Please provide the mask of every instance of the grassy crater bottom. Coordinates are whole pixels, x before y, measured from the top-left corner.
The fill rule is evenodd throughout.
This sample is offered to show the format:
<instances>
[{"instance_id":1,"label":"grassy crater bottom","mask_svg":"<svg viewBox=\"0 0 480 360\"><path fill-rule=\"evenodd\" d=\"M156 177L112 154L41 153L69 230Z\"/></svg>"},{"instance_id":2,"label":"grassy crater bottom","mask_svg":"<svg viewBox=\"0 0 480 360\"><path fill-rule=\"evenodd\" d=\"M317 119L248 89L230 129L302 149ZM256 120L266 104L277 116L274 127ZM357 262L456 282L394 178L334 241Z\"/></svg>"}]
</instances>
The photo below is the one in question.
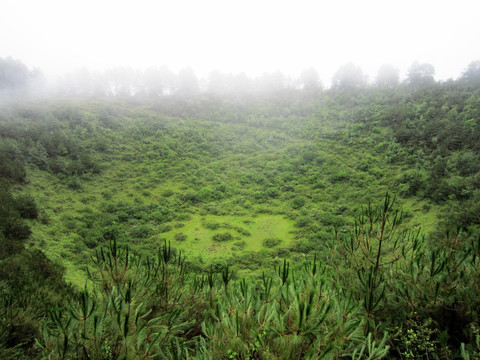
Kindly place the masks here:
<instances>
[{"instance_id":1,"label":"grassy crater bottom","mask_svg":"<svg viewBox=\"0 0 480 360\"><path fill-rule=\"evenodd\" d=\"M287 248L293 240L294 222L281 215L269 215L263 214L255 217L223 216L208 215L204 216L198 215L192 215L188 220L177 223L167 232L160 234L159 239L165 239L178 249L183 251L190 258L200 258L206 263L221 259L226 259L238 253L265 249L269 250L279 246ZM264 242L269 239L278 239L276 247L264 246Z\"/></svg>"}]
</instances>

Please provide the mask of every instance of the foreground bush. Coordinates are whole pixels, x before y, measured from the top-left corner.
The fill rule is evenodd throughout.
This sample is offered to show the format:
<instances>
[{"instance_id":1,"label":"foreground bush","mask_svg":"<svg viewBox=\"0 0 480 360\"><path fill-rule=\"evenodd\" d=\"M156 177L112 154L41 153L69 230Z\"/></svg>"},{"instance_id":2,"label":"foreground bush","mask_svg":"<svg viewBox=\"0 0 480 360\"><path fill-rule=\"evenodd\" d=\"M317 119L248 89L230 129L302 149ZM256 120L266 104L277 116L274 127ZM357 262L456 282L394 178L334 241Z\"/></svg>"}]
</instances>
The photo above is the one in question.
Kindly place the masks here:
<instances>
[{"instance_id":1,"label":"foreground bush","mask_svg":"<svg viewBox=\"0 0 480 360\"><path fill-rule=\"evenodd\" d=\"M8 337L0 341L0 354L29 354L29 358L68 359L305 359L338 358L364 359L397 358L475 358L479 352L479 267L480 239L454 232L448 234L444 247L429 250L419 232L401 231L402 213L394 207L394 199L387 195L381 206L366 206L357 218L356 225L348 236L338 237L338 248L323 263L316 256L294 266L287 261L256 279L236 278L229 267L218 266L205 273L189 273L190 267L183 257L165 242L155 256L140 257L131 253L128 248L118 246L114 238L108 247L98 248L87 270L89 280L85 289L61 301L49 302L48 316L40 322L32 318L25 322L20 321L17 330L6 332L7 324L1 323L0 329L20 347L9 348ZM12 314L12 301L3 297L3 314ZM22 343L18 337L20 332L27 342Z\"/></svg>"}]
</instances>

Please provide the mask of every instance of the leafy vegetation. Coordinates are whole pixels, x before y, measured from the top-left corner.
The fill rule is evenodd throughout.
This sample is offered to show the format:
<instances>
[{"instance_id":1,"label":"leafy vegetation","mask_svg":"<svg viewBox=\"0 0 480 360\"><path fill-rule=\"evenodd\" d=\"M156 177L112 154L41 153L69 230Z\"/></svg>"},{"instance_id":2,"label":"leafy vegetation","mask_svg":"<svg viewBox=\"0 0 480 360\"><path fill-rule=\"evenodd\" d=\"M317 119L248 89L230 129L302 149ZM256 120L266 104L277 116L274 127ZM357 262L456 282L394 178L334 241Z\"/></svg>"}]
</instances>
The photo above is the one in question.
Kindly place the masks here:
<instances>
[{"instance_id":1,"label":"leafy vegetation","mask_svg":"<svg viewBox=\"0 0 480 360\"><path fill-rule=\"evenodd\" d=\"M156 98L121 96L106 100L69 99L19 103L5 100L0 113L0 312L0 358L99 359L136 358L202 359L439 358L475 358L479 355L480 213L480 96L475 68L456 81L434 83L430 67L419 64L411 69L408 83L400 84L387 71L376 87L365 88L361 75L353 85L340 73L333 89L285 90L257 97L246 94L220 97L209 92Z\"/></svg>"}]
</instances>

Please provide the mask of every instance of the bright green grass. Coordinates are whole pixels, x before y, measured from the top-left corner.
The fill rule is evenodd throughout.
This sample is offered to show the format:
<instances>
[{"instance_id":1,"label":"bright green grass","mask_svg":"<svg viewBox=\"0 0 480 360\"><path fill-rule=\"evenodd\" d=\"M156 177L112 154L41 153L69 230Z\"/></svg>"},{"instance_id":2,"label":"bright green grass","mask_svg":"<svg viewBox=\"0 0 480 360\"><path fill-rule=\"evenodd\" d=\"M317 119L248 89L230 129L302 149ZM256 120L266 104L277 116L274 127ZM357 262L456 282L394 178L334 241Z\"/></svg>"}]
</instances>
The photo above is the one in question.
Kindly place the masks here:
<instances>
[{"instance_id":1,"label":"bright green grass","mask_svg":"<svg viewBox=\"0 0 480 360\"><path fill-rule=\"evenodd\" d=\"M425 201L419 201L415 199L409 199L403 200L402 207L404 210L408 210L413 216L413 217L409 224L410 228L419 228L423 234L427 236L432 233L436 231L440 225L438 215L440 211L440 207L434 205L429 202Z\"/></svg>"},{"instance_id":2,"label":"bright green grass","mask_svg":"<svg viewBox=\"0 0 480 360\"><path fill-rule=\"evenodd\" d=\"M83 235L87 225L86 216L97 219L110 215L106 209L121 203L134 208L141 205L159 205L174 212L176 219L168 223L173 229L164 233L159 232L162 225L153 220L131 219L118 225L122 242L128 244L133 251L141 255L154 256L165 239L192 259L202 265L230 259L236 255L249 256L261 252L260 257L267 256L276 249L292 247L293 241L304 241L311 235L307 229L294 228L295 221L301 217L314 219L326 229L331 229L340 217L344 223L350 223L361 205L382 198L387 190L391 189L402 170L400 166L383 162L382 156L364 144L349 144L329 138L309 139L297 138L295 132L280 131L280 137L276 138L277 130L250 129L245 124L239 127L247 132L238 136L228 125L217 131L219 138L231 136L231 143L217 143L218 155L208 156L195 147L178 152L174 160L166 158L148 158L150 153L155 154L155 145L162 146L165 139L152 136L135 140L128 137L128 133L117 133L109 153L98 155L103 171L99 174L89 174L81 178L81 189L75 190L68 187L67 181L36 169L28 169L29 184L23 189L35 198L47 222L32 221L33 236L28 246L40 248L52 259L65 267L67 280L82 287L85 276L83 269L92 253L87 244L91 237ZM437 221L426 203L416 203L412 200L402 203L420 224L426 224L424 231L433 231ZM190 203L184 199L186 194L216 189L221 184L226 192L219 198ZM152 231L145 238L132 237L131 231L138 226L149 226ZM224 233L231 233L232 239L225 242L215 242L213 236ZM270 249L263 246L264 239L281 239L280 244ZM296 198L305 199L305 204L300 209L291 206ZM307 150L314 153L316 160L309 160L301 155ZM179 147L192 144L167 137ZM210 229L205 223L217 223L221 225L218 229ZM276 196L265 195L272 189L277 191ZM106 239L96 245L104 247L107 243ZM194 123L201 127L208 123ZM193 124L183 125L187 129ZM185 237L179 241L179 234Z\"/></svg>"},{"instance_id":3,"label":"bright green grass","mask_svg":"<svg viewBox=\"0 0 480 360\"><path fill-rule=\"evenodd\" d=\"M95 180L82 182L82 191L72 190L50 174L32 169L29 175L29 182L25 190L36 198L42 212L48 220L46 224L36 221L31 222L33 233L30 245L42 249L48 257L65 268L65 280L79 286L83 286L85 281L84 265L88 261L89 253L75 229L69 229L69 223L73 227L80 223L82 212L89 211L98 212L104 202L135 202L136 198L147 203L158 201L166 189L179 192L184 185L180 183L166 182L143 188L138 183L119 176L119 172L126 169L111 167ZM132 249L146 247L150 249L158 249L165 239L191 259L202 259L202 263L207 264L221 260L227 260L231 257L246 252L265 250L270 251L261 245L265 239L276 238L282 241L276 248L289 246L293 239L294 222L281 215L262 214L254 216L241 216L227 215L223 216L190 214L187 220L175 220L170 223L172 229L165 233L155 232L139 244L139 240L132 241L130 245ZM215 234L229 232L234 239L224 242L212 241ZM178 241L174 236L179 233L186 235L186 241ZM205 225L214 223L219 225L219 229L210 229ZM238 242L244 242L243 246L239 246ZM148 190L148 195L141 194ZM157 226L152 226L155 231Z\"/></svg>"},{"instance_id":4,"label":"bright green grass","mask_svg":"<svg viewBox=\"0 0 480 360\"><path fill-rule=\"evenodd\" d=\"M164 238L171 242L172 245L181 250L188 256L200 256L205 260L209 261L227 258L242 251L258 251L264 248L262 244L264 239L275 238L282 240L282 242L279 246L286 247L292 243L294 226L292 221L280 215L267 215L263 214L255 217L218 216L210 215L203 216L197 215L193 215L190 220L183 222L184 226L180 227L175 227L167 233L161 234ZM218 233L230 233L234 239L224 242L217 242L212 240L213 236ZM205 226L206 223L215 223L221 225L217 230L210 229ZM186 235L186 240L182 241L177 241L174 236L179 233ZM244 250L240 250L236 243L244 240L245 244ZM246 230L250 235L237 231L236 228Z\"/></svg>"}]
</instances>

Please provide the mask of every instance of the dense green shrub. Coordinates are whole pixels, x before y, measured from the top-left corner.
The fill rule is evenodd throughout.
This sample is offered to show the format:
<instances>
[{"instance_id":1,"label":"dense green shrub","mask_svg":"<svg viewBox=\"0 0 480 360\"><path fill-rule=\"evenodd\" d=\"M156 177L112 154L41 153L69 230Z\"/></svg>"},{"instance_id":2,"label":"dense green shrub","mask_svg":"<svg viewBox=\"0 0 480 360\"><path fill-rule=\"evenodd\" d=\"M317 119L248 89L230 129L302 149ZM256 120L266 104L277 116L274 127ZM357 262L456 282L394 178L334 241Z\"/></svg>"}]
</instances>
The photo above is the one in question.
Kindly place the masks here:
<instances>
[{"instance_id":1,"label":"dense green shrub","mask_svg":"<svg viewBox=\"0 0 480 360\"><path fill-rule=\"evenodd\" d=\"M0 152L0 179L3 178L10 180L14 182L23 182L26 177L26 172L23 165L22 161L20 160L15 161L7 156L6 154Z\"/></svg>"},{"instance_id":2,"label":"dense green shrub","mask_svg":"<svg viewBox=\"0 0 480 360\"><path fill-rule=\"evenodd\" d=\"M426 189L427 181L427 174L423 172L411 169L413 170L408 170L403 173L399 181L402 184L406 184L401 189L402 194L406 196L414 196L418 193Z\"/></svg>"},{"instance_id":3,"label":"dense green shrub","mask_svg":"<svg viewBox=\"0 0 480 360\"><path fill-rule=\"evenodd\" d=\"M293 199L291 203L292 204L292 208L297 209L298 209L302 208L305 204L306 202L304 198L297 197Z\"/></svg>"},{"instance_id":4,"label":"dense green shrub","mask_svg":"<svg viewBox=\"0 0 480 360\"><path fill-rule=\"evenodd\" d=\"M27 223L22 219L18 217L12 216L8 216L3 218L0 227L1 231L6 239L14 241L22 241L27 239L31 234L31 230Z\"/></svg>"},{"instance_id":5,"label":"dense green shrub","mask_svg":"<svg viewBox=\"0 0 480 360\"><path fill-rule=\"evenodd\" d=\"M20 195L15 198L15 208L18 210L21 217L27 219L35 219L38 217L38 213L39 213L37 205L33 197L29 195Z\"/></svg>"},{"instance_id":6,"label":"dense green shrub","mask_svg":"<svg viewBox=\"0 0 480 360\"><path fill-rule=\"evenodd\" d=\"M237 226L233 226L232 228L237 232L242 235L247 236L251 236L251 233L247 230L241 227Z\"/></svg>"},{"instance_id":7,"label":"dense green shrub","mask_svg":"<svg viewBox=\"0 0 480 360\"><path fill-rule=\"evenodd\" d=\"M174 239L177 241L182 242L186 240L188 236L183 233L179 232L174 235Z\"/></svg>"},{"instance_id":8,"label":"dense green shrub","mask_svg":"<svg viewBox=\"0 0 480 360\"><path fill-rule=\"evenodd\" d=\"M276 247L277 246L282 243L282 240L281 240L277 238L267 238L262 241L262 243L263 247L270 248Z\"/></svg>"},{"instance_id":9,"label":"dense green shrub","mask_svg":"<svg viewBox=\"0 0 480 360\"><path fill-rule=\"evenodd\" d=\"M476 82L450 81L416 88L406 85L389 89L371 88L359 91L329 90L318 96L295 90L269 97L216 99L201 95L197 98L155 97L155 105L140 98L112 103L88 102L6 106L0 114L0 181L2 189L16 183L15 193L22 193L24 186L29 186L51 221L24 221L36 218L33 198L20 205L13 196L0 196L0 358L135 358L139 356L184 359L215 359L404 358L476 358L480 352L478 324L480 193L480 102ZM184 223L211 214L253 218L258 214L285 214L296 222L293 234L269 234L292 239L288 249L276 247L258 252L236 252L230 260L235 273L226 264L227 259L215 260L215 248L244 250L247 242L234 240L251 235L248 230L219 220L202 226L215 231L214 241L231 241L233 246L213 246L192 265L165 243L159 250L155 230L176 241L186 240L185 234L172 232L173 221ZM30 232L28 224L39 233L28 243L67 257L70 272L88 264L90 279L86 290L67 295L50 286L63 277L44 258L24 248ZM388 186L398 194L406 207L402 217L387 201L380 205L389 215L372 205L365 205L358 218L351 218L362 205L379 198ZM76 194L68 189L52 203L47 197L65 186L75 190L92 189L92 194ZM407 231L412 223L428 228L430 242L424 242L421 235ZM110 169L100 183L95 182L102 161ZM112 244L127 241L136 255ZM444 235L443 226L458 225L458 230ZM97 191L106 199L102 205L94 196ZM252 232L270 230L253 225ZM71 251L84 251L77 259ZM83 260L94 254L92 264ZM114 243L100 249L110 239Z\"/></svg>"},{"instance_id":10,"label":"dense green shrub","mask_svg":"<svg viewBox=\"0 0 480 360\"><path fill-rule=\"evenodd\" d=\"M172 220L174 216L172 210L165 206L160 206L154 210L150 213L150 218L156 222L156 223L160 223L167 222Z\"/></svg>"},{"instance_id":11,"label":"dense green shrub","mask_svg":"<svg viewBox=\"0 0 480 360\"><path fill-rule=\"evenodd\" d=\"M73 176L67 179L66 185L71 189L74 190L79 190L83 187L82 186L80 179L76 176Z\"/></svg>"},{"instance_id":12,"label":"dense green shrub","mask_svg":"<svg viewBox=\"0 0 480 360\"><path fill-rule=\"evenodd\" d=\"M151 235L153 231L153 230L150 226L145 224L140 224L142 225L137 225L131 228L130 231L130 236L132 236L134 238L145 238Z\"/></svg>"},{"instance_id":13,"label":"dense green shrub","mask_svg":"<svg viewBox=\"0 0 480 360\"><path fill-rule=\"evenodd\" d=\"M213 235L212 240L218 242L223 242L233 240L233 238L232 234L228 232L223 232L225 233L215 233L217 234Z\"/></svg>"},{"instance_id":14,"label":"dense green shrub","mask_svg":"<svg viewBox=\"0 0 480 360\"><path fill-rule=\"evenodd\" d=\"M169 224L160 224L157 228L158 232L161 233L170 232L168 231L172 230L172 226Z\"/></svg>"},{"instance_id":15,"label":"dense green shrub","mask_svg":"<svg viewBox=\"0 0 480 360\"><path fill-rule=\"evenodd\" d=\"M309 225L313 222L313 219L309 216L300 216L295 223L295 226L301 228L305 227Z\"/></svg>"},{"instance_id":16,"label":"dense green shrub","mask_svg":"<svg viewBox=\"0 0 480 360\"><path fill-rule=\"evenodd\" d=\"M118 226L114 223L114 224L104 227L103 234L103 238L108 241L112 241L118 239L120 234L120 231Z\"/></svg>"},{"instance_id":17,"label":"dense green shrub","mask_svg":"<svg viewBox=\"0 0 480 360\"><path fill-rule=\"evenodd\" d=\"M202 199L201 198L197 193L192 192L188 192L183 195L183 201L186 202L190 203L195 204L199 203Z\"/></svg>"},{"instance_id":18,"label":"dense green shrub","mask_svg":"<svg viewBox=\"0 0 480 360\"><path fill-rule=\"evenodd\" d=\"M221 226L221 224L216 222L209 221L207 222L203 222L202 224L205 228L213 230L216 230L220 228Z\"/></svg>"},{"instance_id":19,"label":"dense green shrub","mask_svg":"<svg viewBox=\"0 0 480 360\"><path fill-rule=\"evenodd\" d=\"M347 181L350 178L351 174L346 170L342 170L340 171L339 171L334 174L333 175L330 180L334 183L339 182Z\"/></svg>"},{"instance_id":20,"label":"dense green shrub","mask_svg":"<svg viewBox=\"0 0 480 360\"><path fill-rule=\"evenodd\" d=\"M233 244L232 250L243 250L247 244L245 241L238 241Z\"/></svg>"},{"instance_id":21,"label":"dense green shrub","mask_svg":"<svg viewBox=\"0 0 480 360\"><path fill-rule=\"evenodd\" d=\"M94 249L95 248L101 243L101 239L100 235L96 232L92 232L88 231L90 232L83 232L82 236L82 240L86 247L90 249Z\"/></svg>"},{"instance_id":22,"label":"dense green shrub","mask_svg":"<svg viewBox=\"0 0 480 360\"><path fill-rule=\"evenodd\" d=\"M123 222L127 222L129 220L130 216L126 211L121 210L121 211L116 212L117 217L119 221L123 223Z\"/></svg>"},{"instance_id":23,"label":"dense green shrub","mask_svg":"<svg viewBox=\"0 0 480 360\"><path fill-rule=\"evenodd\" d=\"M162 196L166 197L170 197L175 194L173 190L169 189L167 189L163 191Z\"/></svg>"}]
</instances>

